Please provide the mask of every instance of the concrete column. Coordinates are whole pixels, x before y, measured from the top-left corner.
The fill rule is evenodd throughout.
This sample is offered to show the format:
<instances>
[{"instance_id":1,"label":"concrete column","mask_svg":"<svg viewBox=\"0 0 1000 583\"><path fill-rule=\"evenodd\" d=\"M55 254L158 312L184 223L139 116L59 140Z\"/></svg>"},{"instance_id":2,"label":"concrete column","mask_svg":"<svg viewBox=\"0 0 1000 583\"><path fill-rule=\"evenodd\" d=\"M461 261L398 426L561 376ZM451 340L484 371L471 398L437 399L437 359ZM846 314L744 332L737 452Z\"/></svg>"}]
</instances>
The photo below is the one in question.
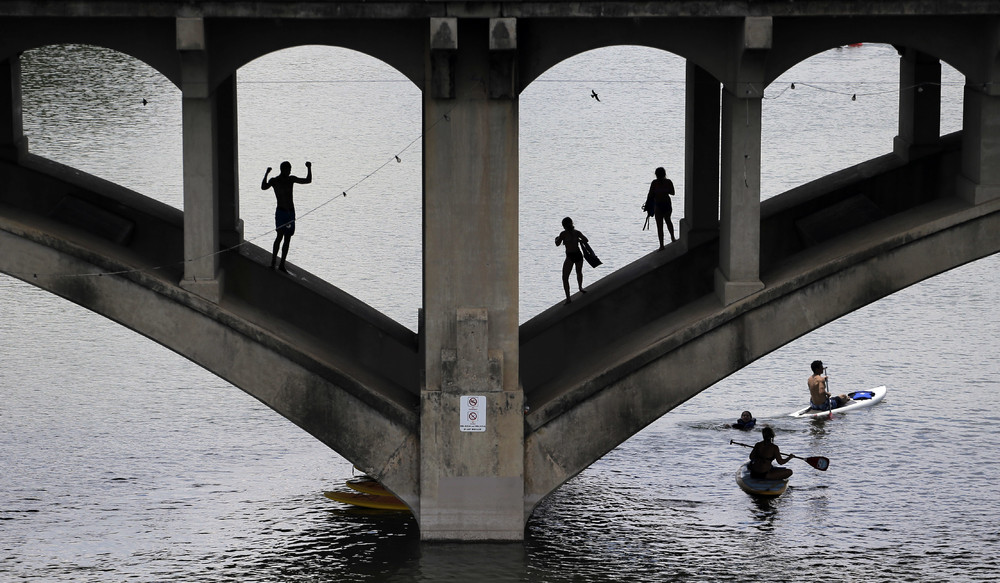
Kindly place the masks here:
<instances>
[{"instance_id":1,"label":"concrete column","mask_svg":"<svg viewBox=\"0 0 1000 583\"><path fill-rule=\"evenodd\" d=\"M967 82L964 93L961 173L958 179L958 195L969 202L976 204L1000 198L1000 88L991 83L974 85Z\"/></svg>"},{"instance_id":2,"label":"concrete column","mask_svg":"<svg viewBox=\"0 0 1000 583\"><path fill-rule=\"evenodd\" d=\"M735 95L727 89L722 94L721 200L720 209L720 261L715 278L715 292L724 305L728 305L764 288L759 276L760 242L760 165L761 143L761 111L762 93L760 85L740 84L736 87L741 95Z\"/></svg>"},{"instance_id":3,"label":"concrete column","mask_svg":"<svg viewBox=\"0 0 1000 583\"><path fill-rule=\"evenodd\" d=\"M518 379L518 98L502 89L516 85L498 76L516 74L512 60L494 53L516 50L512 19L432 19L423 106L424 122L423 152L424 160L423 295L425 372L421 389L419 526L424 540L522 540L525 519L523 394ZM505 27L503 46L496 45L497 26ZM470 397L475 403L475 420L469 417Z\"/></svg>"},{"instance_id":4,"label":"concrete column","mask_svg":"<svg viewBox=\"0 0 1000 583\"><path fill-rule=\"evenodd\" d=\"M704 70L688 60L686 79L685 164L685 213L680 222L680 234L689 246L718 236L719 190L720 106L720 82Z\"/></svg>"},{"instance_id":5,"label":"concrete column","mask_svg":"<svg viewBox=\"0 0 1000 583\"><path fill-rule=\"evenodd\" d=\"M746 17L736 44L735 68L722 93L720 223L720 255L719 266L715 273L715 293L724 305L729 305L764 288L759 276L760 254L760 181L761 159L761 113L764 83L764 64L773 40L773 20L769 17Z\"/></svg>"},{"instance_id":6,"label":"concrete column","mask_svg":"<svg viewBox=\"0 0 1000 583\"><path fill-rule=\"evenodd\" d=\"M182 110L184 201L184 248L185 268L181 286L217 303L222 293L219 277L219 158L216 140L218 129L216 103L209 82L208 59L203 19L199 18L177 18L177 47L180 53L182 80Z\"/></svg>"},{"instance_id":7,"label":"concrete column","mask_svg":"<svg viewBox=\"0 0 1000 583\"><path fill-rule=\"evenodd\" d=\"M215 92L216 117L218 130L216 138L218 158L218 184L220 244L225 248L233 247L243 242L243 224L240 218L239 205L238 138L237 103L237 87L235 74L223 80Z\"/></svg>"},{"instance_id":8,"label":"concrete column","mask_svg":"<svg viewBox=\"0 0 1000 583\"><path fill-rule=\"evenodd\" d=\"M938 143L940 135L941 91L941 65L940 60L910 48L901 51L900 66L899 132L894 141L894 152L906 161L923 154Z\"/></svg>"},{"instance_id":9,"label":"concrete column","mask_svg":"<svg viewBox=\"0 0 1000 583\"><path fill-rule=\"evenodd\" d=\"M23 135L22 112L21 77L20 55L14 55L6 59L0 60L0 159L14 161L27 152L27 138Z\"/></svg>"}]
</instances>

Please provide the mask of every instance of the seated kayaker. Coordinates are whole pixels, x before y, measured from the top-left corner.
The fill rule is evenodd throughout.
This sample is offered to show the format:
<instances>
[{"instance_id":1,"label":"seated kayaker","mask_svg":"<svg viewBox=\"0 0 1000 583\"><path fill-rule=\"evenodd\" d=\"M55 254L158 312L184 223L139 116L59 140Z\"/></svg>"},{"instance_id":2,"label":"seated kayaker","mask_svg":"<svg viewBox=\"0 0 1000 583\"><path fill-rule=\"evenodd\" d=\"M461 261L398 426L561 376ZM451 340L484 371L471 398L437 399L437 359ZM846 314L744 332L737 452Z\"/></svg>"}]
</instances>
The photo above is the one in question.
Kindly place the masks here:
<instances>
[{"instance_id":1,"label":"seated kayaker","mask_svg":"<svg viewBox=\"0 0 1000 583\"><path fill-rule=\"evenodd\" d=\"M754 428L756 420L749 411L743 411L740 417L731 427L742 430L750 430Z\"/></svg>"},{"instance_id":2,"label":"seated kayaker","mask_svg":"<svg viewBox=\"0 0 1000 583\"><path fill-rule=\"evenodd\" d=\"M775 468L770 462L774 461L782 465L793 459L791 455L783 456L778 447L773 442L775 435L774 430L766 425L762 430L762 436L763 440L755 444L749 455L750 462L748 465L752 478L775 480L785 479L791 476L793 472L790 468Z\"/></svg>"},{"instance_id":3,"label":"seated kayaker","mask_svg":"<svg viewBox=\"0 0 1000 583\"><path fill-rule=\"evenodd\" d=\"M810 408L823 411L838 408L848 403L851 399L846 395L833 396L829 393L827 388L828 384L827 376L823 374L825 369L821 360L812 361L811 367L813 374L809 377L807 382L810 393Z\"/></svg>"}]
</instances>

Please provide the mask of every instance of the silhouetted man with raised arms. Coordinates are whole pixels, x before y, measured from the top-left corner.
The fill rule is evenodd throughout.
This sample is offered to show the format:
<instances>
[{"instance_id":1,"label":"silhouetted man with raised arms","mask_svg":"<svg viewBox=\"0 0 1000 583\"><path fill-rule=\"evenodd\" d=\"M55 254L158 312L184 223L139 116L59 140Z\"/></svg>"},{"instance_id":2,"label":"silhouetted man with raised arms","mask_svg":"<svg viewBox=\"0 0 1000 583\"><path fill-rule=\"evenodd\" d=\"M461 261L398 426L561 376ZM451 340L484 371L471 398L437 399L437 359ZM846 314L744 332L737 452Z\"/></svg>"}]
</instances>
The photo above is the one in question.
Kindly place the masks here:
<instances>
[{"instance_id":1,"label":"silhouetted man with raised arms","mask_svg":"<svg viewBox=\"0 0 1000 583\"><path fill-rule=\"evenodd\" d=\"M277 269L287 273L285 265L291 238L295 230L295 214L293 200L293 184L308 184L312 182L311 162L306 161L307 175L304 179L290 174L292 165L287 161L280 163L280 174L268 180L272 168L268 166L261 184L262 191L273 187L277 202L275 214L275 221L277 236L273 245L271 268L276 268L278 249L284 239L280 264L277 264Z\"/></svg>"}]
</instances>

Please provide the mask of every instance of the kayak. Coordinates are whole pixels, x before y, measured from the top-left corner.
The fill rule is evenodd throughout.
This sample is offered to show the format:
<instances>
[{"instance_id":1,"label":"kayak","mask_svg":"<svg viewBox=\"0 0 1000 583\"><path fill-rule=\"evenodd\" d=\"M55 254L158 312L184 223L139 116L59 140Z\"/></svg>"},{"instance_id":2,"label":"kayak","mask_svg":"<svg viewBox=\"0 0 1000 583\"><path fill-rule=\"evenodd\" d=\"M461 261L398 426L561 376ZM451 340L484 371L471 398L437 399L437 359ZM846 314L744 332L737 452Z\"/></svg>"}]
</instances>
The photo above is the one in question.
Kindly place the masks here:
<instances>
[{"instance_id":1,"label":"kayak","mask_svg":"<svg viewBox=\"0 0 1000 583\"><path fill-rule=\"evenodd\" d=\"M752 478L748 467L748 463L744 463L737 471L735 476L737 483L741 489L751 495L767 497L776 497L782 494L786 490L788 483L788 479L760 479Z\"/></svg>"},{"instance_id":2,"label":"kayak","mask_svg":"<svg viewBox=\"0 0 1000 583\"><path fill-rule=\"evenodd\" d=\"M335 501L358 506L377 509L402 511L403 510L409 510L407 506L395 496L385 496L369 494L356 491L325 491L324 496Z\"/></svg>"},{"instance_id":3,"label":"kayak","mask_svg":"<svg viewBox=\"0 0 1000 583\"><path fill-rule=\"evenodd\" d=\"M870 407L878 403L885 397L887 390L887 386L881 386L865 391L857 391L846 394L852 399L846 405L833 409L833 413L841 414ZM830 415L830 411L813 409L809 406L789 414L790 417L801 418L823 418Z\"/></svg>"},{"instance_id":4,"label":"kayak","mask_svg":"<svg viewBox=\"0 0 1000 583\"><path fill-rule=\"evenodd\" d=\"M353 478L346 481L345 485L354 490L362 493L383 496L394 496L391 492L375 479L368 476L360 476L362 477Z\"/></svg>"}]
</instances>

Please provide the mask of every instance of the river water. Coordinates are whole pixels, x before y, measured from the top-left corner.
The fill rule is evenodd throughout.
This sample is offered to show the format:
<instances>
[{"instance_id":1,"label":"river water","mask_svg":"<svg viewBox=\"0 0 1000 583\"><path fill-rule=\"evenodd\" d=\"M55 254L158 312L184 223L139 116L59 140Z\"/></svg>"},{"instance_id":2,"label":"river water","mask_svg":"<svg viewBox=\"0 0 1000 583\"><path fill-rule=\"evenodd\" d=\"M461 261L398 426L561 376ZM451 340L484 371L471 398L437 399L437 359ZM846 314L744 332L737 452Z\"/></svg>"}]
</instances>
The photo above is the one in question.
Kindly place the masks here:
<instances>
[{"instance_id":1,"label":"river water","mask_svg":"<svg viewBox=\"0 0 1000 583\"><path fill-rule=\"evenodd\" d=\"M8 276L0 280L0 581L400 581L806 581L991 581L1000 570L1000 468L996 460L1000 415L988 402L1000 387L996 340L1000 335L1000 259L993 256L923 282L810 333L713 386L634 436L547 498L529 519L524 544L422 544L410 515L351 509L321 496L353 475L351 464L234 387L145 338ZM274 196L258 189L265 168L289 159L298 175L313 161L314 183L296 188L299 223L288 260L369 303L414 330L420 299L420 98L417 90L389 67L364 55L327 47L304 47L263 57L239 71L241 209L247 240L269 248ZM520 98L521 321L561 301L561 249L551 246L562 216L571 215L606 263L585 275L587 284L656 248L655 232L643 231L640 207L655 166L663 166L683 193L683 60L636 46L589 52L559 65L530 86ZM180 93L155 72L130 58L87 46L28 51L24 57L24 116L32 151L113 180L172 205L181 207ZM788 72L768 89L764 103L763 198L890 150L896 129L897 57L891 46L867 45L824 52ZM789 490L774 502L755 501L738 489L732 476L748 451L729 442L757 440L727 427L744 408L775 428L783 451L831 458L825 473L796 460ZM825 421L807 422L784 416L804 403L809 361L825 360L834 393L888 384L888 397L875 408ZM945 67L942 132L961 128L961 76ZM684 216L683 198L678 197L673 222Z\"/></svg>"}]
</instances>

